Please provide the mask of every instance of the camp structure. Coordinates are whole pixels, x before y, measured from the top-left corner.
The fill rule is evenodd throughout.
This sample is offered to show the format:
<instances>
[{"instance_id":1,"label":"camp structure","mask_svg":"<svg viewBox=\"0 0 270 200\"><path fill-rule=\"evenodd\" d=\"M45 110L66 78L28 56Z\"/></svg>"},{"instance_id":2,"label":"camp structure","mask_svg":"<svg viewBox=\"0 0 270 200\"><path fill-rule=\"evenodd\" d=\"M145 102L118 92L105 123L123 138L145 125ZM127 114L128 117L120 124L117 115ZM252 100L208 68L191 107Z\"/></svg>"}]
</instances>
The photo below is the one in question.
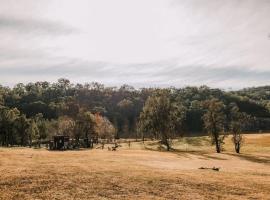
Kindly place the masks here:
<instances>
[{"instance_id":1,"label":"camp structure","mask_svg":"<svg viewBox=\"0 0 270 200\"><path fill-rule=\"evenodd\" d=\"M70 144L69 141L69 136L59 135L55 135L57 136L53 136L53 140L50 143L50 150L64 150L68 149Z\"/></svg>"}]
</instances>

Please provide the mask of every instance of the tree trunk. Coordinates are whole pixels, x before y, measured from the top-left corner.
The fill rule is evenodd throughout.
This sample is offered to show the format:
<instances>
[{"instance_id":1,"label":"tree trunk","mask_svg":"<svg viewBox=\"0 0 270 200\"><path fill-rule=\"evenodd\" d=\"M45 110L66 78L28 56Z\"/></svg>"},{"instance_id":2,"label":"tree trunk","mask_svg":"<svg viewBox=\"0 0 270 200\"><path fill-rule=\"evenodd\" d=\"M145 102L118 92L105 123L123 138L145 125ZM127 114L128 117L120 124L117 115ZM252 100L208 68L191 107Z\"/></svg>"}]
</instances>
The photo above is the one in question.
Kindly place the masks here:
<instances>
[{"instance_id":1,"label":"tree trunk","mask_svg":"<svg viewBox=\"0 0 270 200\"><path fill-rule=\"evenodd\" d=\"M214 137L216 149L216 152L219 153L221 152L220 146L217 133L214 133Z\"/></svg>"},{"instance_id":2,"label":"tree trunk","mask_svg":"<svg viewBox=\"0 0 270 200\"><path fill-rule=\"evenodd\" d=\"M221 152L219 142L217 140L216 145L216 152L219 153Z\"/></svg>"},{"instance_id":3,"label":"tree trunk","mask_svg":"<svg viewBox=\"0 0 270 200\"><path fill-rule=\"evenodd\" d=\"M169 150L170 152L170 144L166 136L163 135L162 138L162 145L163 143L166 147L168 152Z\"/></svg>"},{"instance_id":4,"label":"tree trunk","mask_svg":"<svg viewBox=\"0 0 270 200\"><path fill-rule=\"evenodd\" d=\"M167 139L166 138L166 142L165 143L167 144L165 144L167 148L167 151L170 151L170 145Z\"/></svg>"},{"instance_id":5,"label":"tree trunk","mask_svg":"<svg viewBox=\"0 0 270 200\"><path fill-rule=\"evenodd\" d=\"M238 153L239 155L240 151L240 145L238 141L236 144L235 142L235 149L236 153Z\"/></svg>"},{"instance_id":6,"label":"tree trunk","mask_svg":"<svg viewBox=\"0 0 270 200\"><path fill-rule=\"evenodd\" d=\"M32 145L32 137L30 135L29 140L29 146L31 149Z\"/></svg>"},{"instance_id":7,"label":"tree trunk","mask_svg":"<svg viewBox=\"0 0 270 200\"><path fill-rule=\"evenodd\" d=\"M21 143L20 141L22 147L23 145L24 147L24 136L21 137Z\"/></svg>"}]
</instances>

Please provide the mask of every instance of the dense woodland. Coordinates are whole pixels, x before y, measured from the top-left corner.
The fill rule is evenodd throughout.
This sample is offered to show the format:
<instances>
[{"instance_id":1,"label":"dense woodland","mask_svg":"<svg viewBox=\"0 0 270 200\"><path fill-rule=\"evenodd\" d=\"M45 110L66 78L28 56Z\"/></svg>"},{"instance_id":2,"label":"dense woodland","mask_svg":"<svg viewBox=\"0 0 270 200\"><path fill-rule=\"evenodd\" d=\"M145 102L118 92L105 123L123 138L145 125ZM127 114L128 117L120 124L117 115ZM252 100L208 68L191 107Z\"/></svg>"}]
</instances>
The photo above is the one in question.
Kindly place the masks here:
<instances>
[{"instance_id":1,"label":"dense woodland","mask_svg":"<svg viewBox=\"0 0 270 200\"><path fill-rule=\"evenodd\" d=\"M89 137L95 135L100 138L164 138L163 132L169 133L165 137L164 141L173 136L206 134L213 125L215 130L209 132L229 132L238 129L242 131L250 131L255 132L270 130L270 86L243 89L238 91L224 91L220 89L213 89L206 86L178 88L173 87L164 89L152 88L145 88L137 89L126 84L120 87L107 87L100 83L72 84L69 80L61 78L56 83L42 82L23 84L19 83L12 88L0 86L0 144L4 146L15 145L31 145L33 141L49 140L52 136L61 134L70 135L77 139ZM215 121L211 120L213 112L216 116ZM244 124L240 119L247 119ZM166 122L163 127L162 121Z\"/></svg>"}]
</instances>

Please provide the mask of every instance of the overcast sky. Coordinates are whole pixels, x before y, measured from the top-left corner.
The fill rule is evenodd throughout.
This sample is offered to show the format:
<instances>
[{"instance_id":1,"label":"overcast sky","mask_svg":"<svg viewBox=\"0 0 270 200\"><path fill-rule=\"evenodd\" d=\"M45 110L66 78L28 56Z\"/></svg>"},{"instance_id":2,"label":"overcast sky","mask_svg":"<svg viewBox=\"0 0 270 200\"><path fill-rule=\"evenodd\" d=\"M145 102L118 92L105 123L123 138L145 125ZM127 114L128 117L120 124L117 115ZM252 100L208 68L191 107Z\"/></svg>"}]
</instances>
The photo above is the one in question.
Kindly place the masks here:
<instances>
[{"instance_id":1,"label":"overcast sky","mask_svg":"<svg viewBox=\"0 0 270 200\"><path fill-rule=\"evenodd\" d=\"M0 0L0 84L11 86L19 82L25 83L40 80L55 81L61 77L65 77L74 82L87 82L98 81L110 86L115 85L130 84L136 87L164 86L208 85L212 87L231 88L235 89L246 87L270 84L270 0L127 0Z\"/></svg>"}]
</instances>

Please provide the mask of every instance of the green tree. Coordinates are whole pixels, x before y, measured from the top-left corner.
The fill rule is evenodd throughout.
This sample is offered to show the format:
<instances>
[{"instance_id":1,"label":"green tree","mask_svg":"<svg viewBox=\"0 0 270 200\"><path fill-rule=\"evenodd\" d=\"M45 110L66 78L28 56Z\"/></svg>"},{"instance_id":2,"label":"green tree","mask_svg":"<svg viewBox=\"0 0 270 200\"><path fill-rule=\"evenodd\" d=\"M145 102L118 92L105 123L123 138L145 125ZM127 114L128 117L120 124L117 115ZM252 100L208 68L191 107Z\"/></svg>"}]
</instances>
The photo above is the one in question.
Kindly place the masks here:
<instances>
[{"instance_id":1,"label":"green tree","mask_svg":"<svg viewBox=\"0 0 270 200\"><path fill-rule=\"evenodd\" d=\"M2 144L3 145L7 146L16 144L17 135L15 134L17 133L14 125L15 121L19 116L20 113L18 109L15 108L11 109L1 106L0 109L0 133Z\"/></svg>"},{"instance_id":2,"label":"green tree","mask_svg":"<svg viewBox=\"0 0 270 200\"><path fill-rule=\"evenodd\" d=\"M87 147L92 147L93 143L91 142L90 144L89 140L94 138L95 134L95 118L93 114L91 112L87 111L80 111L75 121L75 137L77 141L78 144L79 142L80 137L84 137L85 145Z\"/></svg>"},{"instance_id":3,"label":"green tree","mask_svg":"<svg viewBox=\"0 0 270 200\"><path fill-rule=\"evenodd\" d=\"M30 121L30 124L28 130L29 146L32 147L33 141L38 142L39 144L40 136L40 135L38 127L36 123L36 121L33 117Z\"/></svg>"},{"instance_id":4,"label":"green tree","mask_svg":"<svg viewBox=\"0 0 270 200\"><path fill-rule=\"evenodd\" d=\"M204 127L206 130L210 135L212 140L212 144L215 144L216 148L216 152L219 153L221 152L224 141L225 136L224 129L226 117L224 113L225 104L217 99L212 99L204 102L204 104L206 108L206 113L203 115Z\"/></svg>"},{"instance_id":5,"label":"green tree","mask_svg":"<svg viewBox=\"0 0 270 200\"><path fill-rule=\"evenodd\" d=\"M39 139L39 143L40 145L40 141L47 138L49 134L48 129L48 122L49 124L48 120L47 120L44 118L42 113L40 113L35 116L35 121L39 132L39 136L38 141Z\"/></svg>"},{"instance_id":6,"label":"green tree","mask_svg":"<svg viewBox=\"0 0 270 200\"><path fill-rule=\"evenodd\" d=\"M171 144L170 140L174 137L177 131L177 127L182 124L183 120L185 116L185 109L180 103L176 102L172 102L170 98L170 91L165 89L161 90L158 90L155 94L148 98L142 111L140 115L139 122L140 132L145 133L152 134L156 139L161 139L161 143L165 145L168 151L171 149Z\"/></svg>"},{"instance_id":7,"label":"green tree","mask_svg":"<svg viewBox=\"0 0 270 200\"><path fill-rule=\"evenodd\" d=\"M266 105L266 107L270 113L270 99L269 101Z\"/></svg>"},{"instance_id":8,"label":"green tree","mask_svg":"<svg viewBox=\"0 0 270 200\"><path fill-rule=\"evenodd\" d=\"M20 138L20 145L22 146L26 146L28 142L28 129L30 125L30 122L29 121L24 114L22 115L20 115L15 121L15 126L18 134Z\"/></svg>"}]
</instances>

